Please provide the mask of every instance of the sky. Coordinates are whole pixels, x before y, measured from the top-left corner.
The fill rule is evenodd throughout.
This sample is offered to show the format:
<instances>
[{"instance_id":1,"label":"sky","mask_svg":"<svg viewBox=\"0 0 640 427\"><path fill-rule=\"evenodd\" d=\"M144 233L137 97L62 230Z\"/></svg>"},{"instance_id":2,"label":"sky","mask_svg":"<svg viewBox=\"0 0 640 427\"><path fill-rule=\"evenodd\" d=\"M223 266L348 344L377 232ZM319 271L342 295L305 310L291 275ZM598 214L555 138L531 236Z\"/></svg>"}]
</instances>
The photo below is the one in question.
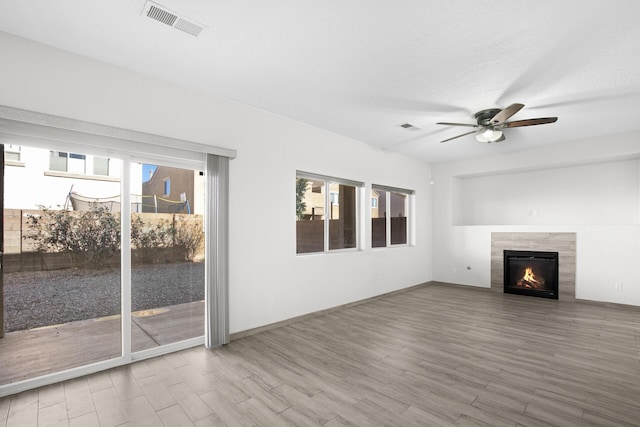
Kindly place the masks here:
<instances>
[{"instance_id":1,"label":"sky","mask_svg":"<svg viewBox=\"0 0 640 427\"><path fill-rule=\"evenodd\" d=\"M153 172L157 169L157 165L143 164L142 169L142 182L147 182L150 178L152 174L149 172Z\"/></svg>"}]
</instances>

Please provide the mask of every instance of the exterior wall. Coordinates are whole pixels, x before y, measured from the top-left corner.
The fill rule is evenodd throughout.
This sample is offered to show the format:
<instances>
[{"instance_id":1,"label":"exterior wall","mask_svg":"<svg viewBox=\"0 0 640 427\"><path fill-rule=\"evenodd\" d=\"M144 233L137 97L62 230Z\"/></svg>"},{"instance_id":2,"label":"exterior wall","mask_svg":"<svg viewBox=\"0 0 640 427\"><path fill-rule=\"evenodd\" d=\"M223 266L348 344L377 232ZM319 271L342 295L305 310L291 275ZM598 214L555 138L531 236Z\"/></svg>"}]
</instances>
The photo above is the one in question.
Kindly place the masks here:
<instances>
[{"instance_id":1,"label":"exterior wall","mask_svg":"<svg viewBox=\"0 0 640 427\"><path fill-rule=\"evenodd\" d=\"M5 208L16 209L37 209L39 205L54 208L65 205L68 193L72 190L87 197L110 197L120 194L120 184L121 162L115 159L110 162L109 176L97 176L90 174L83 175L49 170L49 150L21 145L20 161L5 161ZM91 172L93 156L87 155L87 170Z\"/></svg>"},{"instance_id":2,"label":"exterior wall","mask_svg":"<svg viewBox=\"0 0 640 427\"><path fill-rule=\"evenodd\" d=\"M381 198L378 192L372 189L371 193L371 197L367 200L368 204L368 207L371 211L371 217L374 218L380 218L380 212L382 212L380 209ZM375 206L377 207L373 207L373 201L375 198Z\"/></svg>"},{"instance_id":3,"label":"exterior wall","mask_svg":"<svg viewBox=\"0 0 640 427\"><path fill-rule=\"evenodd\" d=\"M197 203L194 199L195 194L194 187L194 181L199 178L203 181L203 177L199 177L199 172L180 168L176 168L164 166L157 166L156 170L149 180L142 184L143 205L142 212L155 212L155 207L152 201L155 195L157 199L157 213L187 213L187 207L173 203L181 200L180 196L184 193L189 204L190 212L194 213L197 209L201 211L204 210L200 199ZM165 181L170 179L170 193L165 195Z\"/></svg>"},{"instance_id":4,"label":"exterior wall","mask_svg":"<svg viewBox=\"0 0 640 427\"><path fill-rule=\"evenodd\" d=\"M326 196L325 186L319 186L323 183L316 182L309 180L307 184L307 190L303 198L305 205L304 215L306 219L324 220L325 194ZM343 205L341 208L340 204L344 202L345 191L346 191L342 185L335 183L330 183L329 188L329 192L339 194L339 203L335 204L331 203L331 212L330 219L340 219L341 209L345 209ZM313 191L314 188L319 189L319 191Z\"/></svg>"}]
</instances>

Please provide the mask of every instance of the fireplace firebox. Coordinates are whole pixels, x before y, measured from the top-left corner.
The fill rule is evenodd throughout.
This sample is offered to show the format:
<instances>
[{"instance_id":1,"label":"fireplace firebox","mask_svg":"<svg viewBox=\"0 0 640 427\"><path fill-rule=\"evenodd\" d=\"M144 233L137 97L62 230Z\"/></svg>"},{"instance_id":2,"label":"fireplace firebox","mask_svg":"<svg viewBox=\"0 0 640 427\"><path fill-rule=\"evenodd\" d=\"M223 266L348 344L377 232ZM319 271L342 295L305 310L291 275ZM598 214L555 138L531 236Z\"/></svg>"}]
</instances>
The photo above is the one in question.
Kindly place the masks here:
<instances>
[{"instance_id":1,"label":"fireplace firebox","mask_svg":"<svg viewBox=\"0 0 640 427\"><path fill-rule=\"evenodd\" d=\"M545 298L558 299L558 252L545 252L510 250L504 250L504 293L510 293Z\"/></svg>"}]
</instances>

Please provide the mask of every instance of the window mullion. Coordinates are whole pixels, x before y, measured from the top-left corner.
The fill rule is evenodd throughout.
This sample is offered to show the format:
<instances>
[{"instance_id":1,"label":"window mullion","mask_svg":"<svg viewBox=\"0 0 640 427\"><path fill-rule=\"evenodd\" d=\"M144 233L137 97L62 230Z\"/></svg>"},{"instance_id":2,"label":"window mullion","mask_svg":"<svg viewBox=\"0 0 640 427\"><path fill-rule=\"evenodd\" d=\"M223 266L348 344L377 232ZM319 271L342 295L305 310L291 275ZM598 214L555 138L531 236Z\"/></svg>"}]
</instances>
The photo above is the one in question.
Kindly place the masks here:
<instances>
[{"instance_id":1,"label":"window mullion","mask_svg":"<svg viewBox=\"0 0 640 427\"><path fill-rule=\"evenodd\" d=\"M391 247L391 192L387 191L385 193L385 221L386 243L386 247Z\"/></svg>"},{"instance_id":2,"label":"window mullion","mask_svg":"<svg viewBox=\"0 0 640 427\"><path fill-rule=\"evenodd\" d=\"M409 244L410 242L410 237L409 239L410 233L411 222L410 219L414 218L410 214L411 202L411 198L412 197L408 196L405 199L405 205L404 207L406 219L405 238L405 244Z\"/></svg>"},{"instance_id":3,"label":"window mullion","mask_svg":"<svg viewBox=\"0 0 640 427\"><path fill-rule=\"evenodd\" d=\"M329 252L330 248L329 249L330 237L329 235L330 231L330 217L331 213L330 196L330 181L324 181L325 190L324 205L324 252Z\"/></svg>"},{"instance_id":4,"label":"window mullion","mask_svg":"<svg viewBox=\"0 0 640 427\"><path fill-rule=\"evenodd\" d=\"M130 194L131 182L131 163L129 157L125 156L122 161L121 182L121 245L121 299L122 343L122 355L126 361L131 361L131 351L132 347L131 343L132 329L131 309L132 305L131 300L131 237L131 198Z\"/></svg>"}]
</instances>

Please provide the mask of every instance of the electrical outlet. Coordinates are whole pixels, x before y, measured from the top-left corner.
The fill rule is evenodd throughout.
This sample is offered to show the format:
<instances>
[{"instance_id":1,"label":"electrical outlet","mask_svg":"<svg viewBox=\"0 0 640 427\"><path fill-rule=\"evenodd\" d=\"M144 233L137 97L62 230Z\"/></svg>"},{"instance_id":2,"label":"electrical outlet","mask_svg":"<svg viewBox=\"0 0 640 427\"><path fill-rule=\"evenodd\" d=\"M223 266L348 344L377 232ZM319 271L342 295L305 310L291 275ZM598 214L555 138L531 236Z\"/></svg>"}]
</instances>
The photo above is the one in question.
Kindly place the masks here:
<instances>
[{"instance_id":1,"label":"electrical outlet","mask_svg":"<svg viewBox=\"0 0 640 427\"><path fill-rule=\"evenodd\" d=\"M615 282L614 284L616 292L617 291L622 291L623 287L623 286L622 282Z\"/></svg>"},{"instance_id":2,"label":"electrical outlet","mask_svg":"<svg viewBox=\"0 0 640 427\"><path fill-rule=\"evenodd\" d=\"M268 306L272 308L272 306L273 308L275 304L275 300L274 297L270 297L268 300Z\"/></svg>"}]
</instances>

